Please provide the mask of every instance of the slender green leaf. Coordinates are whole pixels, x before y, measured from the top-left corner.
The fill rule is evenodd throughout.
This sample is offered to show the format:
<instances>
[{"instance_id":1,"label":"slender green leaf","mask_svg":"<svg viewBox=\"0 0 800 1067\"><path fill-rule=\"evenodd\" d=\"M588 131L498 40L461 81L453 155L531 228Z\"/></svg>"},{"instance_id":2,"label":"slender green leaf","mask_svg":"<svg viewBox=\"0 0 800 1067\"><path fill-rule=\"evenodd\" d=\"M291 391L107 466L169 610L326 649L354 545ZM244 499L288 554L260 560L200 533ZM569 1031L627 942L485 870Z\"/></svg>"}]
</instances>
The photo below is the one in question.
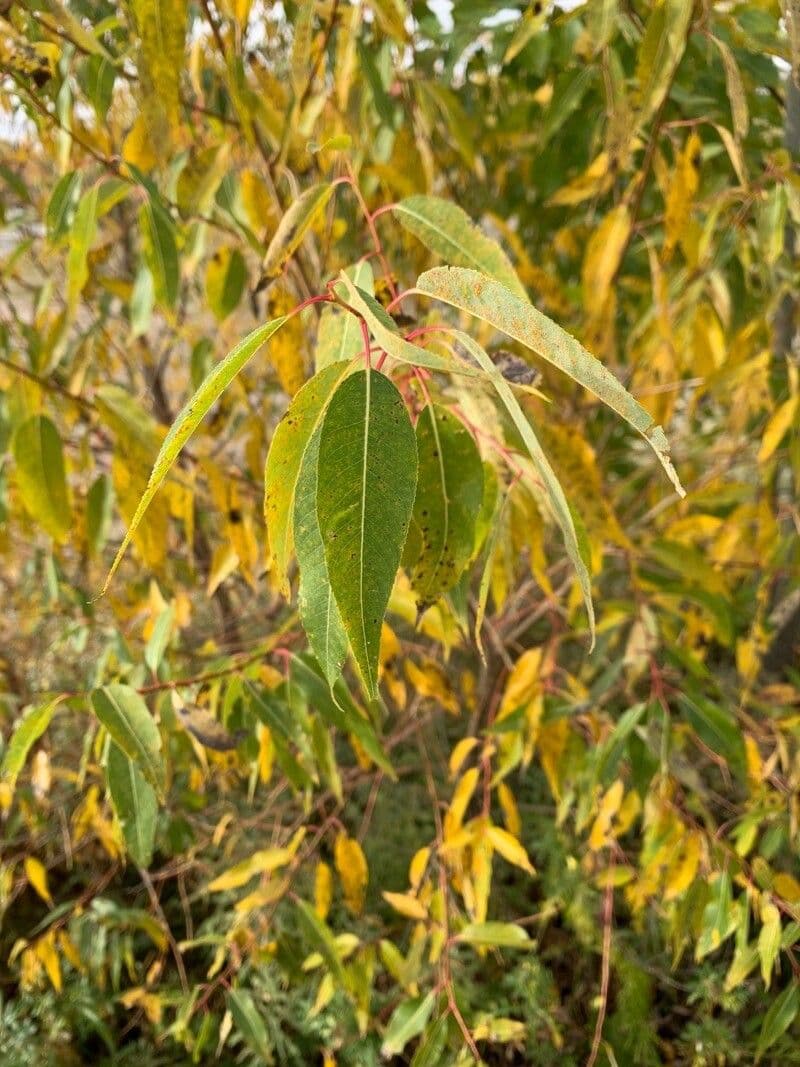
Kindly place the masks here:
<instances>
[{"instance_id":1,"label":"slender green leaf","mask_svg":"<svg viewBox=\"0 0 800 1067\"><path fill-rule=\"evenodd\" d=\"M304 457L314 433L321 424L327 406L337 387L353 369L353 364L340 362L328 366L306 382L294 397L273 436L265 466L264 515L275 572L284 595L289 595L288 568L294 542L294 513L295 497Z\"/></svg>"},{"instance_id":2,"label":"slender green leaf","mask_svg":"<svg viewBox=\"0 0 800 1067\"><path fill-rule=\"evenodd\" d=\"M86 512L86 529L87 543L90 555L96 555L101 552L108 536L112 516L113 504L113 486L110 476L106 474L101 474L93 482L87 495Z\"/></svg>"},{"instance_id":3,"label":"slender green leaf","mask_svg":"<svg viewBox=\"0 0 800 1067\"><path fill-rule=\"evenodd\" d=\"M322 427L319 451L317 507L320 532L323 540L329 577L346 633L370 698L377 696L377 667L382 621L400 561L413 506L417 477L417 454L413 428L400 393L386 376L374 371L358 371L342 382L329 404Z\"/></svg>"},{"instance_id":4,"label":"slender green leaf","mask_svg":"<svg viewBox=\"0 0 800 1067\"><path fill-rule=\"evenodd\" d=\"M131 687L116 682L93 691L92 702L96 715L111 737L127 756L136 761L143 774L161 796L164 792L165 774L160 733L142 697Z\"/></svg>"},{"instance_id":5,"label":"slender green leaf","mask_svg":"<svg viewBox=\"0 0 800 1067\"><path fill-rule=\"evenodd\" d=\"M800 983L794 976L787 986L772 1003L764 1018L756 1052L756 1063L760 1060L763 1055L786 1031L792 1023L800 1010Z\"/></svg>"},{"instance_id":6,"label":"slender green leaf","mask_svg":"<svg viewBox=\"0 0 800 1067\"><path fill-rule=\"evenodd\" d=\"M592 648L594 644L594 612L591 594L591 584L585 547L576 528L575 517L558 480L538 441L530 421L522 411L511 387L497 370L486 352L468 335L455 331L453 336L489 375L501 400L505 406L531 457L554 516L562 532L566 549L577 575L587 612L591 636Z\"/></svg>"},{"instance_id":7,"label":"slender green leaf","mask_svg":"<svg viewBox=\"0 0 800 1067\"><path fill-rule=\"evenodd\" d=\"M663 2L652 6L638 53L636 79L639 89L639 123L644 125L660 106L669 90L673 75L684 53L693 10L693 0L663 0Z\"/></svg>"},{"instance_id":8,"label":"slender green leaf","mask_svg":"<svg viewBox=\"0 0 800 1067\"><path fill-rule=\"evenodd\" d=\"M210 307L218 321L222 321L235 310L241 299L247 279L247 270L243 254L237 249L222 248L217 251L209 262L206 273L206 296Z\"/></svg>"},{"instance_id":9,"label":"slender green leaf","mask_svg":"<svg viewBox=\"0 0 800 1067\"><path fill-rule=\"evenodd\" d=\"M239 343L223 360L214 367L179 414L162 443L146 488L104 583L102 593L106 591L132 537L149 505L184 446L202 419L224 390L261 347L286 322L286 317L280 317L257 328Z\"/></svg>"},{"instance_id":10,"label":"slender green leaf","mask_svg":"<svg viewBox=\"0 0 800 1067\"><path fill-rule=\"evenodd\" d=\"M140 225L142 236L144 259L153 277L155 294L158 301L168 308L173 308L177 301L180 277L178 254L173 220L159 200L149 195L140 209Z\"/></svg>"},{"instance_id":11,"label":"slender green leaf","mask_svg":"<svg viewBox=\"0 0 800 1067\"><path fill-rule=\"evenodd\" d=\"M311 905L304 901L297 900L297 913L305 934L316 950L320 953L334 978L343 987L346 983L346 978L340 954L332 933L325 923L320 919Z\"/></svg>"},{"instance_id":12,"label":"slender green leaf","mask_svg":"<svg viewBox=\"0 0 800 1067\"><path fill-rule=\"evenodd\" d=\"M573 337L531 305L520 300L499 283L474 271L456 267L444 267L425 272L418 280L416 290L480 318L525 345L572 378L616 412L645 437L657 456L677 491L685 495L669 457L669 445L662 429L653 423L652 417L610 372Z\"/></svg>"},{"instance_id":13,"label":"slender green leaf","mask_svg":"<svg viewBox=\"0 0 800 1067\"><path fill-rule=\"evenodd\" d=\"M743 737L735 718L727 710L693 691L691 697L685 693L679 695L678 702L686 718L699 737L711 750L727 759L735 771L741 776L745 774L746 757Z\"/></svg>"},{"instance_id":14,"label":"slender green leaf","mask_svg":"<svg viewBox=\"0 0 800 1067\"><path fill-rule=\"evenodd\" d=\"M17 778L23 767L32 747L43 734L49 725L59 703L64 700L65 696L58 696L45 703L27 708L16 725L3 755L2 765L0 765L0 774L13 790Z\"/></svg>"},{"instance_id":15,"label":"slender green leaf","mask_svg":"<svg viewBox=\"0 0 800 1067\"><path fill-rule=\"evenodd\" d=\"M266 1065L274 1063L273 1051L268 1036L267 1030L250 993L240 989L230 988L226 995L226 1003L238 1031L251 1049Z\"/></svg>"},{"instance_id":16,"label":"slender green leaf","mask_svg":"<svg viewBox=\"0 0 800 1067\"><path fill-rule=\"evenodd\" d=\"M114 808L121 825L128 852L136 864L146 868L152 862L157 812L157 800L155 792L134 761L113 740L109 747L107 766L107 780Z\"/></svg>"},{"instance_id":17,"label":"slender green leaf","mask_svg":"<svg viewBox=\"0 0 800 1067\"><path fill-rule=\"evenodd\" d=\"M438 197L418 195L404 199L394 206L394 211L402 225L433 252L452 264L475 269L497 280L522 299L527 299L527 294L511 263L499 244L484 234L458 205Z\"/></svg>"},{"instance_id":18,"label":"slender green leaf","mask_svg":"<svg viewBox=\"0 0 800 1067\"><path fill-rule=\"evenodd\" d=\"M434 992L430 992L426 995L413 998L402 1002L394 1011L387 1026L381 1048L382 1055L387 1058L400 1055L408 1042L423 1032L433 1010L436 999Z\"/></svg>"},{"instance_id":19,"label":"slender green leaf","mask_svg":"<svg viewBox=\"0 0 800 1067\"><path fill-rule=\"evenodd\" d=\"M51 241L56 241L67 231L74 215L75 207L80 193L82 178L80 171L69 171L61 177L54 187L48 203L45 218L48 236Z\"/></svg>"}]
</instances>

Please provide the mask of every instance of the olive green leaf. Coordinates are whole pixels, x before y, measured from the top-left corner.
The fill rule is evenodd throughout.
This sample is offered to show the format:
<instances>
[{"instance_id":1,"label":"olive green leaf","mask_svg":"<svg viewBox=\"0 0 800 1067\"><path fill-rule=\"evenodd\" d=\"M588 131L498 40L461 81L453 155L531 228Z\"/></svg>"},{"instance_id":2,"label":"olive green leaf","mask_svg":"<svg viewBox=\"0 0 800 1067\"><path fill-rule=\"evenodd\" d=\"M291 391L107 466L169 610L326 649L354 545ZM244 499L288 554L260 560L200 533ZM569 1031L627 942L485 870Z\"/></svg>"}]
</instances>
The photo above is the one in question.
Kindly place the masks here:
<instances>
[{"instance_id":1,"label":"olive green leaf","mask_svg":"<svg viewBox=\"0 0 800 1067\"><path fill-rule=\"evenodd\" d=\"M414 195L405 199L394 206L394 212L403 226L431 250L449 263L478 270L500 282L522 299L527 299L526 292L507 256L498 243L484 234L458 205L435 196Z\"/></svg>"},{"instance_id":2,"label":"olive green leaf","mask_svg":"<svg viewBox=\"0 0 800 1067\"><path fill-rule=\"evenodd\" d=\"M364 344L362 332L358 318L335 304L324 305L319 324L315 352L315 366L318 371L333 363L354 358L363 351ZM374 288L373 272L368 260L362 260L357 264L345 269L345 273L358 288L371 295Z\"/></svg>"},{"instance_id":3,"label":"olive green leaf","mask_svg":"<svg viewBox=\"0 0 800 1067\"><path fill-rule=\"evenodd\" d=\"M143 699L132 687L118 683L113 683L93 691L91 699L96 715L111 737L127 756L136 761L143 774L159 793L163 794L165 782L165 770L161 748L161 738L158 728Z\"/></svg>"},{"instance_id":4,"label":"olive green leaf","mask_svg":"<svg viewBox=\"0 0 800 1067\"><path fill-rule=\"evenodd\" d=\"M417 452L413 427L400 394L387 377L373 370L356 372L340 384L327 409L321 431L318 467L317 512L330 580L342 621L369 697L377 696L377 670L381 625L402 554L413 507L417 476Z\"/></svg>"},{"instance_id":5,"label":"olive green leaf","mask_svg":"<svg viewBox=\"0 0 800 1067\"><path fill-rule=\"evenodd\" d=\"M353 369L353 362L338 362L328 366L306 382L294 397L273 436L265 466L264 514L270 548L277 578L283 593L288 597L289 589L287 573L294 541L294 508L296 492L305 453L315 432L320 425L329 401L342 381Z\"/></svg>"},{"instance_id":6,"label":"olive green leaf","mask_svg":"<svg viewBox=\"0 0 800 1067\"><path fill-rule=\"evenodd\" d=\"M71 512L61 439L53 422L45 415L33 415L18 427L14 439L14 456L16 464L16 479L24 507L33 519L57 542L63 542L70 530Z\"/></svg>"},{"instance_id":7,"label":"olive green leaf","mask_svg":"<svg viewBox=\"0 0 800 1067\"><path fill-rule=\"evenodd\" d=\"M475 271L457 267L435 268L421 275L417 282L416 290L453 306L487 322L532 350L580 384L623 418L648 441L678 493L685 495L669 457L669 445L662 428L654 424L651 416L612 374L571 335L528 303L521 300L499 283Z\"/></svg>"},{"instance_id":8,"label":"olive green leaf","mask_svg":"<svg viewBox=\"0 0 800 1067\"><path fill-rule=\"evenodd\" d=\"M403 557L403 565L408 571L420 612L432 604L456 583L473 552L476 520L482 505L484 475L481 457L470 433L458 418L439 405L429 404L419 416L416 431L419 472L413 513Z\"/></svg>"},{"instance_id":9,"label":"olive green leaf","mask_svg":"<svg viewBox=\"0 0 800 1067\"><path fill-rule=\"evenodd\" d=\"M291 205L280 221L266 252L262 266L262 278L267 279L278 276L284 265L300 245L307 232L332 196L335 188L332 184L322 183L312 186L304 191Z\"/></svg>"},{"instance_id":10,"label":"olive green leaf","mask_svg":"<svg viewBox=\"0 0 800 1067\"><path fill-rule=\"evenodd\" d=\"M288 319L284 316L258 327L247 336L219 363L213 368L181 411L164 439L157 456L144 493L106 578L102 591L105 593L135 531L152 500L184 446L208 411L224 390L261 347Z\"/></svg>"},{"instance_id":11,"label":"olive green leaf","mask_svg":"<svg viewBox=\"0 0 800 1067\"><path fill-rule=\"evenodd\" d=\"M173 220L159 200L152 196L148 196L140 210L139 218L141 231L144 260L153 277L156 299L167 308L173 308L177 301L180 277L178 254Z\"/></svg>"},{"instance_id":12,"label":"olive green leaf","mask_svg":"<svg viewBox=\"0 0 800 1067\"><path fill-rule=\"evenodd\" d=\"M127 849L134 862L141 867L147 867L152 860L157 812L157 801L156 794L134 761L113 740L109 747L106 770L108 786L114 808L121 825Z\"/></svg>"}]
</instances>

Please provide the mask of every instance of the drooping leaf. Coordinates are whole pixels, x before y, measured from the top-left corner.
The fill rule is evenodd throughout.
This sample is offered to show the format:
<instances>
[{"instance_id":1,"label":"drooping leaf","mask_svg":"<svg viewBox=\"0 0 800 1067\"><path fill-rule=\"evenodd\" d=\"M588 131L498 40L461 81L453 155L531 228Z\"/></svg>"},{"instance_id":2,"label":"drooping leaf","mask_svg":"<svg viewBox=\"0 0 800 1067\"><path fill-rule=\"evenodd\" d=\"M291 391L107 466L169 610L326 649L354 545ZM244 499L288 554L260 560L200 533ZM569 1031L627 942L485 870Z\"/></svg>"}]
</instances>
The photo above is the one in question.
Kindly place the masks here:
<instances>
[{"instance_id":1,"label":"drooping leaf","mask_svg":"<svg viewBox=\"0 0 800 1067\"><path fill-rule=\"evenodd\" d=\"M313 907L303 900L297 900L297 914L306 935L314 946L315 950L319 951L333 976L341 985L345 985L345 975L339 950L329 928L317 915Z\"/></svg>"},{"instance_id":2,"label":"drooping leaf","mask_svg":"<svg viewBox=\"0 0 800 1067\"><path fill-rule=\"evenodd\" d=\"M318 372L333 363L354 358L363 352L364 342L358 318L335 304L326 304L320 317L315 350L315 367ZM363 260L354 266L345 269L345 274L353 280L354 285L371 295L374 289L374 282L372 269L368 260Z\"/></svg>"},{"instance_id":3,"label":"drooping leaf","mask_svg":"<svg viewBox=\"0 0 800 1067\"><path fill-rule=\"evenodd\" d=\"M31 749L48 727L60 702L66 698L59 696L49 701L27 708L17 724L4 752L0 774L13 791L16 780L24 765Z\"/></svg>"},{"instance_id":4,"label":"drooping leaf","mask_svg":"<svg viewBox=\"0 0 800 1067\"><path fill-rule=\"evenodd\" d=\"M637 81L639 89L639 124L645 124L661 105L668 90L674 73L684 53L693 9L692 0L664 0L651 8L637 57Z\"/></svg>"},{"instance_id":5,"label":"drooping leaf","mask_svg":"<svg viewBox=\"0 0 800 1067\"><path fill-rule=\"evenodd\" d=\"M148 139L158 158L167 159L174 133L180 122L180 77L184 64L183 58L187 9L187 0L135 0L132 7L140 42L137 57L142 108Z\"/></svg>"},{"instance_id":6,"label":"drooping leaf","mask_svg":"<svg viewBox=\"0 0 800 1067\"><path fill-rule=\"evenodd\" d=\"M483 468L480 454L469 431L459 419L440 405L429 404L417 420L416 435L419 470L414 507L402 563L407 570L421 611L431 605L457 582L473 551L476 519L480 511L483 493Z\"/></svg>"},{"instance_id":7,"label":"drooping leaf","mask_svg":"<svg viewBox=\"0 0 800 1067\"><path fill-rule=\"evenodd\" d=\"M160 795L164 793L165 779L165 768L162 753L161 737L157 726L142 697L131 687L118 683L113 683L92 692L92 704L98 719L106 729L111 738L130 759L134 760L145 777Z\"/></svg>"},{"instance_id":8,"label":"drooping leaf","mask_svg":"<svg viewBox=\"0 0 800 1067\"><path fill-rule=\"evenodd\" d=\"M178 254L173 221L159 199L151 195L143 203L139 214L144 260L153 278L155 294L158 301L168 309L173 308L177 301L180 278Z\"/></svg>"},{"instance_id":9,"label":"drooping leaf","mask_svg":"<svg viewBox=\"0 0 800 1067\"><path fill-rule=\"evenodd\" d=\"M746 760L743 735L734 718L727 710L698 693L694 692L692 694L682 693L678 699L681 708L690 724L704 743L713 751L724 757L738 773L743 775L746 764Z\"/></svg>"},{"instance_id":10,"label":"drooping leaf","mask_svg":"<svg viewBox=\"0 0 800 1067\"><path fill-rule=\"evenodd\" d=\"M24 507L33 519L59 544L65 540L71 528L71 512L61 439L53 422L45 415L33 415L19 426L14 437L14 456L16 464L16 479Z\"/></svg>"},{"instance_id":11,"label":"drooping leaf","mask_svg":"<svg viewBox=\"0 0 800 1067\"><path fill-rule=\"evenodd\" d=\"M158 804L155 792L136 763L113 740L109 747L107 763L107 780L114 808L121 825L127 849L134 862L141 867L148 867L152 860Z\"/></svg>"},{"instance_id":12,"label":"drooping leaf","mask_svg":"<svg viewBox=\"0 0 800 1067\"><path fill-rule=\"evenodd\" d=\"M70 231L67 265L67 305L70 313L74 313L79 298L89 278L88 254L94 241L97 229L97 211L99 183L95 183L81 196Z\"/></svg>"},{"instance_id":13,"label":"drooping leaf","mask_svg":"<svg viewBox=\"0 0 800 1067\"><path fill-rule=\"evenodd\" d=\"M82 181L81 171L73 170L63 175L56 184L50 196L45 217L48 235L50 241L56 241L66 233L74 216L75 208L80 192Z\"/></svg>"},{"instance_id":14,"label":"drooping leaf","mask_svg":"<svg viewBox=\"0 0 800 1067\"><path fill-rule=\"evenodd\" d=\"M749 112L746 95L740 70L733 53L729 46L719 38L712 36L714 43L718 49L724 66L726 86L731 109L734 134L739 141L746 136L749 128Z\"/></svg>"},{"instance_id":15,"label":"drooping leaf","mask_svg":"<svg viewBox=\"0 0 800 1067\"><path fill-rule=\"evenodd\" d=\"M340 384L353 369L352 363L339 362L326 367L307 382L294 397L273 436L265 466L265 484L264 513L271 553L277 578L284 595L289 593L287 572L294 541L294 519L295 497L305 454L316 430L320 426L328 404Z\"/></svg>"},{"instance_id":16,"label":"drooping leaf","mask_svg":"<svg viewBox=\"0 0 800 1067\"><path fill-rule=\"evenodd\" d=\"M333 592L329 581L323 541L320 533L316 508L320 430L316 430L306 450L295 493L294 532L295 549L300 575L298 598L301 620L315 656L330 686L334 685L341 672L348 648L347 639Z\"/></svg>"},{"instance_id":17,"label":"drooping leaf","mask_svg":"<svg viewBox=\"0 0 800 1067\"><path fill-rule=\"evenodd\" d=\"M113 487L111 479L107 474L100 474L92 484L87 495L86 508L86 529L87 543L90 555L97 555L102 549L107 538L112 516L113 502Z\"/></svg>"},{"instance_id":18,"label":"drooping leaf","mask_svg":"<svg viewBox=\"0 0 800 1067\"><path fill-rule=\"evenodd\" d=\"M284 265L299 247L308 231L333 194L334 186L328 183L319 183L308 188L292 203L280 222L267 249L262 266L262 275L264 279L276 277L281 271Z\"/></svg>"},{"instance_id":19,"label":"drooping leaf","mask_svg":"<svg viewBox=\"0 0 800 1067\"><path fill-rule=\"evenodd\" d=\"M296 99L301 98L307 88L311 61L313 18L317 0L301 0L294 23L294 36L292 47L290 64L292 85Z\"/></svg>"},{"instance_id":20,"label":"drooping leaf","mask_svg":"<svg viewBox=\"0 0 800 1067\"><path fill-rule=\"evenodd\" d=\"M331 585L350 644L370 698L377 696L377 672L381 625L402 553L411 516L417 479L417 454L413 428L400 393L386 376L374 371L359 371L342 381L328 406L321 432L318 467L317 513Z\"/></svg>"},{"instance_id":21,"label":"drooping leaf","mask_svg":"<svg viewBox=\"0 0 800 1067\"><path fill-rule=\"evenodd\" d=\"M665 434L648 413L612 374L573 337L531 305L520 300L499 283L474 271L451 267L431 270L421 275L417 282L417 290L482 319L526 346L571 377L616 412L643 435L653 449L677 491L683 496L682 488L669 458L669 447Z\"/></svg>"},{"instance_id":22,"label":"drooping leaf","mask_svg":"<svg viewBox=\"0 0 800 1067\"><path fill-rule=\"evenodd\" d=\"M567 552L577 575L587 612L592 643L592 648L594 643L594 612L591 595L591 584L588 565L588 553L577 528L575 516L567 500L562 487L540 445L530 421L523 412L510 386L495 367L487 353L468 335L455 331L453 336L479 364L489 376L499 396L518 431L532 459L554 517L561 530Z\"/></svg>"},{"instance_id":23,"label":"drooping leaf","mask_svg":"<svg viewBox=\"0 0 800 1067\"><path fill-rule=\"evenodd\" d=\"M211 371L191 398L180 412L161 445L146 488L104 583L102 593L106 591L132 537L149 505L184 446L202 419L224 390L261 347L285 322L286 318L282 317L258 327L245 338L219 363Z\"/></svg>"},{"instance_id":24,"label":"drooping leaf","mask_svg":"<svg viewBox=\"0 0 800 1067\"><path fill-rule=\"evenodd\" d=\"M430 250L451 264L478 270L500 282L522 299L527 299L527 294L512 265L499 244L484 234L461 208L453 202L432 196L416 195L403 200L394 206L394 211L403 226L422 241Z\"/></svg>"}]
</instances>

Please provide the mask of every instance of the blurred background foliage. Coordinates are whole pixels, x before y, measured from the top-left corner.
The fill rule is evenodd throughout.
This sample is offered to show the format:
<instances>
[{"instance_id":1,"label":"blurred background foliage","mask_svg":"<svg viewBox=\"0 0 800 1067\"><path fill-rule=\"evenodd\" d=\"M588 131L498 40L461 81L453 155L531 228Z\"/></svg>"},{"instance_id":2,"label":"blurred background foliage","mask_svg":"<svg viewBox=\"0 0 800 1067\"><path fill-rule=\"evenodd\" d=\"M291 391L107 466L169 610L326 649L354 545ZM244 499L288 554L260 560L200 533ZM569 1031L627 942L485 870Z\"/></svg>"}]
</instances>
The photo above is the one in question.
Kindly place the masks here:
<instances>
[{"instance_id":1,"label":"blurred background foliage","mask_svg":"<svg viewBox=\"0 0 800 1067\"><path fill-rule=\"evenodd\" d=\"M4 1065L98 1063L452 1064L800 1064L800 811L798 258L800 117L798 5L767 0L597 0L564 6L494 0L265 3L247 0L5 0L0 6L0 709L3 736L0 892L0 1060ZM464 385L451 387L501 485L476 578L418 618L407 581L398 581L383 631L384 766L377 766L308 665L296 612L279 596L265 549L261 487L266 451L280 413L314 368L319 316L310 306L242 373L205 422L151 508L105 598L96 598L170 422L193 387L253 327L319 292L340 269L369 254L380 300L438 260L384 209L411 194L434 194L460 205L507 251L533 303L581 339L666 428L687 498L672 494L644 444L590 396L547 367L531 402L547 452L587 533L598 622L597 648L590 654L581 596L511 429ZM164 794L108 794L114 758L95 687L123 683L155 723ZM312 184L343 180L269 283L260 285L264 256L289 205ZM402 311L425 323L429 307L411 296ZM486 604L480 657L469 624ZM337 697L356 716L358 697Z\"/></svg>"}]
</instances>

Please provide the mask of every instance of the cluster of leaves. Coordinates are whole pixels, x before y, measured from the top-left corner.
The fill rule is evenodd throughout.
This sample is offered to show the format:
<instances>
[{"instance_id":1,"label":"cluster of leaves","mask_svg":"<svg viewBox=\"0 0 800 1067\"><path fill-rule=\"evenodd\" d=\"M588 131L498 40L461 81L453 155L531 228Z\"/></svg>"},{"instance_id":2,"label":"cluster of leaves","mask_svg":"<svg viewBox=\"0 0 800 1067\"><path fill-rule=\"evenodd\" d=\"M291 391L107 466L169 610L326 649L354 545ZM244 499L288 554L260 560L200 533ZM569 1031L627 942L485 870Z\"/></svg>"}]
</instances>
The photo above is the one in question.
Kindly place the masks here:
<instances>
[{"instance_id":1,"label":"cluster of leaves","mask_svg":"<svg viewBox=\"0 0 800 1067\"><path fill-rule=\"evenodd\" d=\"M570 6L461 0L451 7L403 0L200 1L33 0L1 6L0 527L3 858L0 864L0 1055L8 1064L90 1062L414 1063L793 1064L800 1016L800 720L798 716L800 392L796 253L800 19L793 4L594 0Z\"/></svg>"}]
</instances>

